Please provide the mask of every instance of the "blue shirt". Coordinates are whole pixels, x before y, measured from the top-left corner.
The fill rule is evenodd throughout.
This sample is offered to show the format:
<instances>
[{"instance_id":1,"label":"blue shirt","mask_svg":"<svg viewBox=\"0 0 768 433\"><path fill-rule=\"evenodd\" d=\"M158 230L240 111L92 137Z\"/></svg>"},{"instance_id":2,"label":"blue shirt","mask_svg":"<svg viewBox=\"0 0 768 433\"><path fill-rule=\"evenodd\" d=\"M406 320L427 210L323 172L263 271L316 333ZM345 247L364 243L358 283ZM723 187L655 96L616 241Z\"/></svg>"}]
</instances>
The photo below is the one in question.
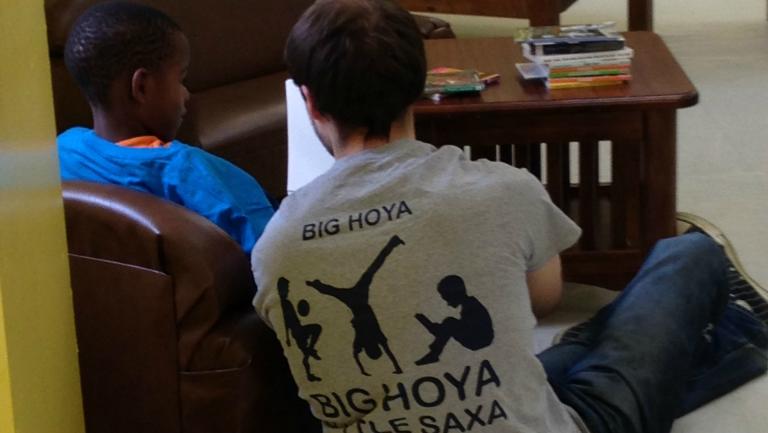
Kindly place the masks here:
<instances>
[{"instance_id":1,"label":"blue shirt","mask_svg":"<svg viewBox=\"0 0 768 433\"><path fill-rule=\"evenodd\" d=\"M77 127L68 130L59 135L57 140L62 180L79 180L118 185L162 197L187 208L203 216L221 228L239 243L245 252L249 253L266 226L274 211L262 188L255 179L239 168L225 160L178 141L171 142L168 146L159 148L132 148L120 146L99 137L90 129Z\"/></svg>"}]
</instances>

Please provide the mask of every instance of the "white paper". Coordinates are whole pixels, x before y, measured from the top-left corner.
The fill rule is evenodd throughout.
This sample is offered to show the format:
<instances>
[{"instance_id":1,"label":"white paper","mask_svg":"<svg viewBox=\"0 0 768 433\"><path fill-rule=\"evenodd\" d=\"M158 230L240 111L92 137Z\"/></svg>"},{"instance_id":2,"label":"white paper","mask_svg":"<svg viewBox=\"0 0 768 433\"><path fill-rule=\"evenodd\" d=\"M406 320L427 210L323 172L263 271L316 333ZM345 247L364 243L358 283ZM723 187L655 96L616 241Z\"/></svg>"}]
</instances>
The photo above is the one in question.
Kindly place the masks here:
<instances>
[{"instance_id":1,"label":"white paper","mask_svg":"<svg viewBox=\"0 0 768 433\"><path fill-rule=\"evenodd\" d=\"M288 175L287 184L288 194L303 186L330 168L334 161L333 157L328 153L315 133L308 115L304 101L298 87L290 79L285 82L287 114L288 144Z\"/></svg>"}]
</instances>

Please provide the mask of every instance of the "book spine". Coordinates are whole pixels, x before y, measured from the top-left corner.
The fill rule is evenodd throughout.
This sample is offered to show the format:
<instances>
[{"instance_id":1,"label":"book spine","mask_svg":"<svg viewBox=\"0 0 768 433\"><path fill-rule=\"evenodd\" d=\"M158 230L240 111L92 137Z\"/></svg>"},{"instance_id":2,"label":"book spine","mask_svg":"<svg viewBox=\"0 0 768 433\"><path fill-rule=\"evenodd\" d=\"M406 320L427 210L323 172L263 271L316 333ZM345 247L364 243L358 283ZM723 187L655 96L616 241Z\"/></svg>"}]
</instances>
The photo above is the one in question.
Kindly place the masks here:
<instances>
[{"instance_id":1,"label":"book spine","mask_svg":"<svg viewBox=\"0 0 768 433\"><path fill-rule=\"evenodd\" d=\"M621 75L590 76L580 77L556 78L550 78L547 82L551 84L558 83L588 82L596 82L619 81L626 81L631 80L631 75L627 74L623 74Z\"/></svg>"},{"instance_id":2,"label":"book spine","mask_svg":"<svg viewBox=\"0 0 768 433\"><path fill-rule=\"evenodd\" d=\"M623 49L625 45L623 40L611 40L607 41L601 41L587 42L571 43L565 42L559 43L531 44L532 52L536 55L556 55L567 54L588 53L619 50Z\"/></svg>"},{"instance_id":3,"label":"book spine","mask_svg":"<svg viewBox=\"0 0 768 433\"><path fill-rule=\"evenodd\" d=\"M559 35L535 36L518 40L521 41L536 45L541 45L563 43L573 44L588 43L615 41L624 41L623 37L619 35L594 34L592 35L580 35L576 36L572 35Z\"/></svg>"},{"instance_id":4,"label":"book spine","mask_svg":"<svg viewBox=\"0 0 768 433\"><path fill-rule=\"evenodd\" d=\"M631 65L631 58L617 59L605 58L607 59L590 59L541 63L551 69L568 68L592 68L597 67L620 68L629 68Z\"/></svg>"},{"instance_id":5,"label":"book spine","mask_svg":"<svg viewBox=\"0 0 768 433\"><path fill-rule=\"evenodd\" d=\"M625 56L606 56L601 53L593 53L597 56L589 57L579 53L580 58L572 58L566 59L550 58L550 56L543 56L523 55L529 60L535 63L558 67L561 66L584 66L604 64L631 63L631 57Z\"/></svg>"},{"instance_id":6,"label":"book spine","mask_svg":"<svg viewBox=\"0 0 768 433\"><path fill-rule=\"evenodd\" d=\"M631 63L627 62L625 63L601 63L597 64L575 65L571 66L549 65L549 69L550 73L578 72L583 71L591 71L614 70L629 70Z\"/></svg>"},{"instance_id":7,"label":"book spine","mask_svg":"<svg viewBox=\"0 0 768 433\"><path fill-rule=\"evenodd\" d=\"M589 61L593 62L602 61L610 61L614 63L631 60L634 51L628 46L621 50L588 53L568 54L559 55L537 56L532 53L530 47L526 44L522 44L522 50L523 56L536 63L545 64L549 64L569 62L582 62Z\"/></svg>"},{"instance_id":8,"label":"book spine","mask_svg":"<svg viewBox=\"0 0 768 433\"><path fill-rule=\"evenodd\" d=\"M549 78L559 78L578 77L601 76L629 75L629 69L606 69L604 70L580 71L572 71L558 72L550 71Z\"/></svg>"},{"instance_id":9,"label":"book spine","mask_svg":"<svg viewBox=\"0 0 768 433\"><path fill-rule=\"evenodd\" d=\"M552 90L559 89L581 88L588 87L592 87L613 86L623 84L623 81L604 81L600 82L581 82L559 83L551 83L547 82L547 88Z\"/></svg>"},{"instance_id":10,"label":"book spine","mask_svg":"<svg viewBox=\"0 0 768 433\"><path fill-rule=\"evenodd\" d=\"M450 93L473 92L478 91L482 91L485 87L484 83L480 82L478 83L456 84L445 85L442 90L443 92Z\"/></svg>"}]
</instances>

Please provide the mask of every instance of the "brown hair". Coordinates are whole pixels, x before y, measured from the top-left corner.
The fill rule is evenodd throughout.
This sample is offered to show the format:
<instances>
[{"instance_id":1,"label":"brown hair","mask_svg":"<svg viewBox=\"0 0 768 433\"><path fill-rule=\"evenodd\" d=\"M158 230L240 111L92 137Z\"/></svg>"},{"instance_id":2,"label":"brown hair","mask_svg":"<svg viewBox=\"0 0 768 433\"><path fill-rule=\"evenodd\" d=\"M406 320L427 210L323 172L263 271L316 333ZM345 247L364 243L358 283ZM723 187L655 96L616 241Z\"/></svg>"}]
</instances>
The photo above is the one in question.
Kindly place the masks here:
<instances>
[{"instance_id":1,"label":"brown hair","mask_svg":"<svg viewBox=\"0 0 768 433\"><path fill-rule=\"evenodd\" d=\"M388 0L317 0L302 16L289 35L285 51L289 74L296 84L307 86L315 101L318 110L337 122L343 134L350 129L366 128L368 137L388 137L391 125L423 92L426 73L426 63L422 38L413 16L397 4Z\"/></svg>"}]
</instances>

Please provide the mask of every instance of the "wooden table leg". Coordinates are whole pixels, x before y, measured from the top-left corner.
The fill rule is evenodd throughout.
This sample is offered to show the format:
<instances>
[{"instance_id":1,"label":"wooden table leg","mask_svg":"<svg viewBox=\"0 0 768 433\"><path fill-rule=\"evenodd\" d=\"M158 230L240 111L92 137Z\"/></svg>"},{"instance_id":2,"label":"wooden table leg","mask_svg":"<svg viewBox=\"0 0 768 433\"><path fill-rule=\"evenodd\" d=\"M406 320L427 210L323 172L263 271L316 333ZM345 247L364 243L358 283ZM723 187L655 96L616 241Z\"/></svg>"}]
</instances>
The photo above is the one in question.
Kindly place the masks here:
<instances>
[{"instance_id":1,"label":"wooden table leg","mask_svg":"<svg viewBox=\"0 0 768 433\"><path fill-rule=\"evenodd\" d=\"M530 26L542 26L559 25L560 4L560 0L526 0L526 11L530 22Z\"/></svg>"},{"instance_id":2,"label":"wooden table leg","mask_svg":"<svg viewBox=\"0 0 768 433\"><path fill-rule=\"evenodd\" d=\"M676 227L675 221L676 207L676 113L675 109L650 111L645 113L645 126L646 136L644 147L645 154L643 171L646 187L642 195L642 206L644 217L643 232L644 248L649 250L657 240L675 235Z\"/></svg>"},{"instance_id":3,"label":"wooden table leg","mask_svg":"<svg viewBox=\"0 0 768 433\"><path fill-rule=\"evenodd\" d=\"M629 30L632 31L653 31L653 0L628 0Z\"/></svg>"}]
</instances>

